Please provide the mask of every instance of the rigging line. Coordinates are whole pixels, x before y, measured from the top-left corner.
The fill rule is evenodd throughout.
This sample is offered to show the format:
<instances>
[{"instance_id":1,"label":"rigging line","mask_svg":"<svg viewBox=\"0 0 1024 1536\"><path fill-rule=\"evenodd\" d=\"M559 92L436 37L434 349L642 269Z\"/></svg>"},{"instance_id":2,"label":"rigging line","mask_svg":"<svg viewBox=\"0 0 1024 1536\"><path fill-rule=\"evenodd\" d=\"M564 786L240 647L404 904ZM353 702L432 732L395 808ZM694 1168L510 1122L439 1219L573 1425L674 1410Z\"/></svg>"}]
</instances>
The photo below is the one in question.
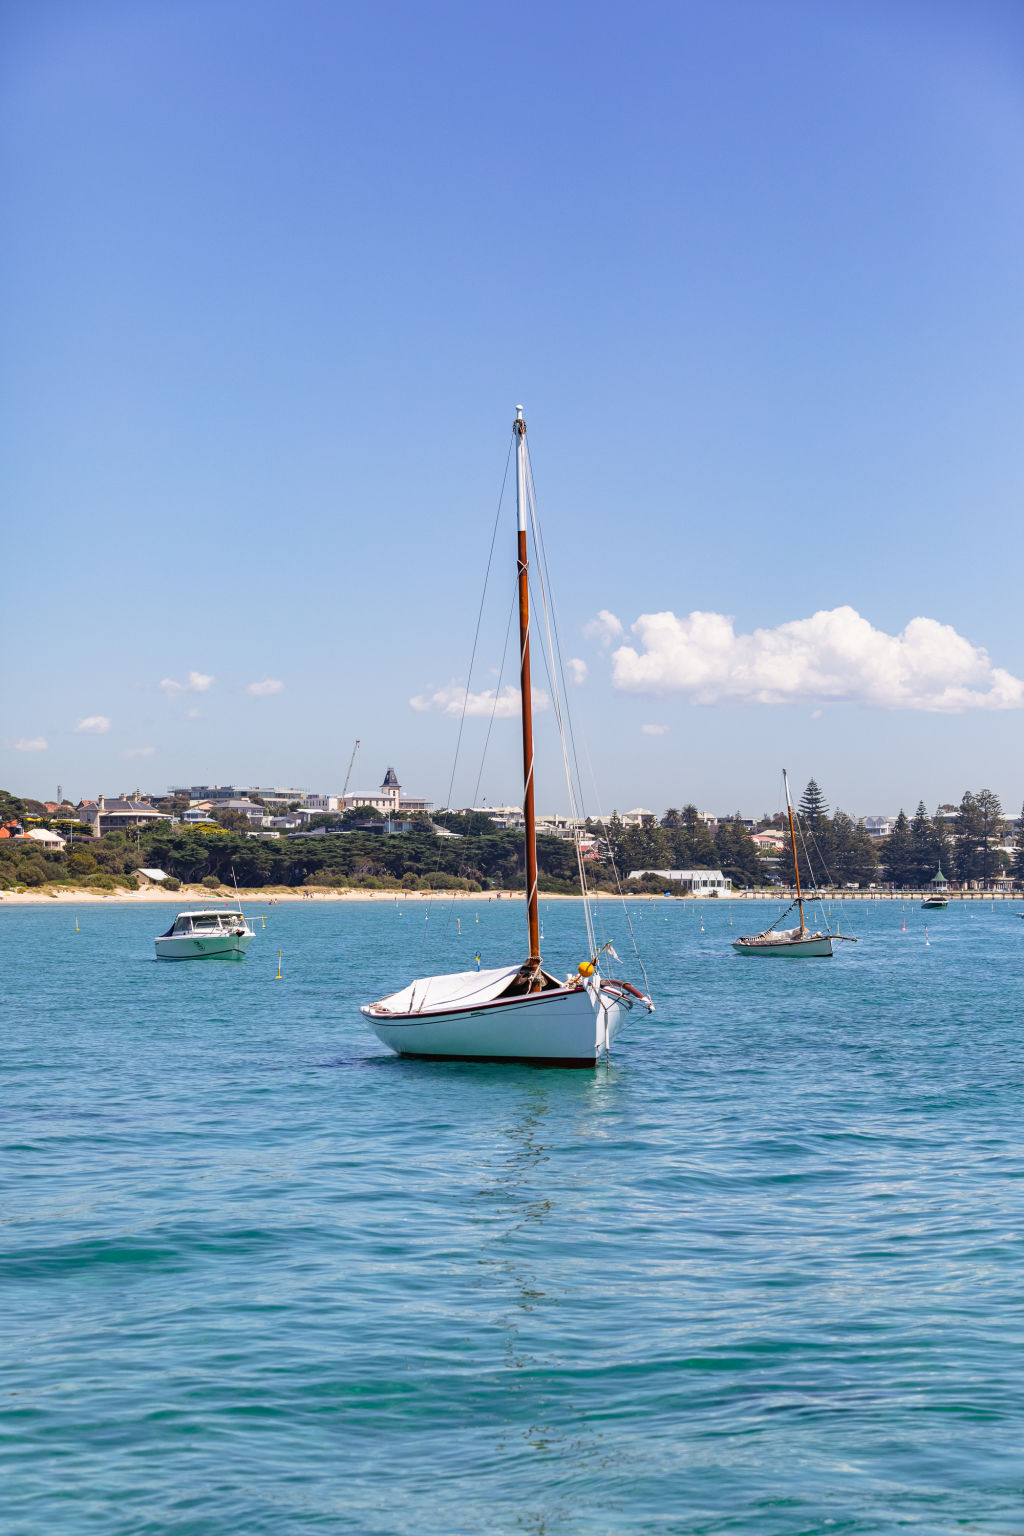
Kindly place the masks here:
<instances>
[{"instance_id":1,"label":"rigging line","mask_svg":"<svg viewBox=\"0 0 1024 1536\"><path fill-rule=\"evenodd\" d=\"M569 692L565 674L564 657L557 611L551 579L542 522L537 514L536 523L541 567L550 597L551 616L560 673L575 774L579 809L584 812L586 803L583 789L583 781L575 739L574 717L569 702ZM527 462L531 495L536 503L536 491L531 462L528 455Z\"/></svg>"},{"instance_id":2,"label":"rigging line","mask_svg":"<svg viewBox=\"0 0 1024 1536\"><path fill-rule=\"evenodd\" d=\"M510 606L502 655L492 708L481 756L479 771L474 791L474 806L479 798L480 787L493 724L496 716L496 712L507 655L512 623L515 616L518 578L513 580L512 600Z\"/></svg>"},{"instance_id":3,"label":"rigging line","mask_svg":"<svg viewBox=\"0 0 1024 1536\"><path fill-rule=\"evenodd\" d=\"M518 576L513 581L512 595L501 662L485 740L481 756L480 767L473 797L473 806L475 807L479 793L480 784L492 729L495 717L507 653L512 621L515 615L518 590ZM444 928L438 942L439 950L447 935L456 902L456 893L453 888L447 905Z\"/></svg>"},{"instance_id":4,"label":"rigging line","mask_svg":"<svg viewBox=\"0 0 1024 1536\"><path fill-rule=\"evenodd\" d=\"M621 889L621 883L610 839L606 835L606 840L618 895L627 923L636 958L643 976L647 995L650 996L650 987L627 905ZM532 463L527 450L528 487L531 499L534 524L534 537L539 551L542 574L547 573L547 560L542 529L539 530L539 520L535 511L536 492L532 469ZM567 712L569 721L569 731L577 773L577 779L580 791L580 802L583 803L582 780L575 748L575 738L573 730L571 714L568 710L568 700L566 695ZM595 802L598 806L600 815L600 802L588 746L584 737L584 741L591 778L595 793ZM589 910L589 899L585 890L585 905L588 915L588 930L593 922ZM603 915L598 904L599 919L603 934L604 930ZM582 867L582 862L577 839L577 853L579 862ZM559 637L558 653L561 662L561 646ZM570 799L574 798L571 784L569 787ZM555 630L557 635L557 614L555 614ZM564 666L562 672L564 684ZM547 584L550 588L550 577ZM604 819L601 814L602 824Z\"/></svg>"},{"instance_id":5,"label":"rigging line","mask_svg":"<svg viewBox=\"0 0 1024 1536\"><path fill-rule=\"evenodd\" d=\"M536 504L536 490L530 457L527 450L528 499L535 546L538 556L538 570L550 661L549 679L555 701L571 816L573 821L573 838L591 956L597 953L590 891L580 843L579 824L584 803L573 729L573 725L553 591L543 535L543 529ZM566 730L563 721L563 699L564 703L564 719L568 726L568 738L576 768L575 786L566 743ZM556 680L561 675L561 696Z\"/></svg>"},{"instance_id":6,"label":"rigging line","mask_svg":"<svg viewBox=\"0 0 1024 1536\"><path fill-rule=\"evenodd\" d=\"M555 652L552 636L552 604L549 600L549 582L545 581L545 563L543 559L538 517L530 478L528 482L528 500L535 547L538 554L537 573L548 648L541 647L556 714L569 802L570 816L573 822L573 836L590 956L595 954L595 934L588 887L578 836L579 806L574 789L567 747L565 722L557 675ZM568 698L565 699L565 713L568 713ZM527 454L527 466L529 470L529 459Z\"/></svg>"},{"instance_id":7,"label":"rigging line","mask_svg":"<svg viewBox=\"0 0 1024 1536\"><path fill-rule=\"evenodd\" d=\"M497 505L480 603L477 616L466 687L464 695L446 804L450 810L466 715L488 584L493 559L498 527L515 437L511 434L505 468ZM428 895L426 917L419 950L421 957L425 945L433 894L432 890ZM434 873L438 872L442 856L442 847L439 847Z\"/></svg>"},{"instance_id":8,"label":"rigging line","mask_svg":"<svg viewBox=\"0 0 1024 1536\"><path fill-rule=\"evenodd\" d=\"M556 676L553 670L554 656L542 644L540 651L556 714L570 803L570 818L573 822L573 839L582 896L584 901L584 917L590 956L594 957L596 942L590 906L589 890L583 863L578 833L575 823L579 820L566 753L565 732ZM543 580L539 580L541 604L547 621L547 605L545 600ZM547 634L550 641L550 627Z\"/></svg>"},{"instance_id":9,"label":"rigging line","mask_svg":"<svg viewBox=\"0 0 1024 1536\"><path fill-rule=\"evenodd\" d=\"M827 930L828 924L824 912L822 898L815 879L813 867L806 841L802 819L798 811L795 819L795 823L800 833L800 838L807 864L808 873L812 884L813 894L812 900L817 902L822 920ZM809 828L813 841L813 828Z\"/></svg>"},{"instance_id":10,"label":"rigging line","mask_svg":"<svg viewBox=\"0 0 1024 1536\"><path fill-rule=\"evenodd\" d=\"M626 900L623 893L613 845L608 832L608 824L602 809L595 775L587 741L584 736L584 746L599 819L604 830L605 842L615 881L616 890L629 931L636 959L644 979L645 990L649 999L652 995L651 989ZM602 935L604 931L603 912L598 904Z\"/></svg>"}]
</instances>

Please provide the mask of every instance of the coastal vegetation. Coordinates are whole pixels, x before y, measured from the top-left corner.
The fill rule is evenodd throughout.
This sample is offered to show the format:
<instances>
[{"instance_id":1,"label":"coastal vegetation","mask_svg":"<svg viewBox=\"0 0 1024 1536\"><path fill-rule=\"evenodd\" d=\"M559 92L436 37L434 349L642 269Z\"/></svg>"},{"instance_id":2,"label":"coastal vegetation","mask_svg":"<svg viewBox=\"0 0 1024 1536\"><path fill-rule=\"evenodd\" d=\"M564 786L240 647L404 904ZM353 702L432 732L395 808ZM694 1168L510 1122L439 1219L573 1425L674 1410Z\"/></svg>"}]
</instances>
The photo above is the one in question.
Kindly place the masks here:
<instances>
[{"instance_id":1,"label":"coastal vegetation","mask_svg":"<svg viewBox=\"0 0 1024 1536\"><path fill-rule=\"evenodd\" d=\"M0 820L8 827L49 827L71 838L63 852L23 839L0 841L0 888L58 886L105 890L138 888L137 870L157 867L179 885L201 882L212 890L238 883L243 888L522 889L524 882L522 833L499 827L484 813L411 814L401 835L386 835L383 820L369 811L313 817L305 835L275 838L253 837L246 818L223 812L217 823L191 826L161 822L129 834L118 830L94 839L83 825L47 815L44 805L0 791ZM798 852L802 880L822 886L922 889L940 869L953 884L986 884L1007 874L1024 885L1024 811L1007 852L1007 823L998 796L988 789L965 791L958 805L941 805L932 814L921 801L911 817L902 808L886 838L877 841L843 809L830 810L825 794L812 778L800 798ZM588 879L596 890L614 891L632 870L721 870L738 889L752 889L793 881L788 825L783 812L761 818L757 830L775 835L777 846L759 847L739 815L710 822L691 804L626 825L614 812L607 822L589 821ZM572 839L540 836L537 847L542 891L570 894L577 890L577 854ZM663 876L653 875L636 884L638 889L667 888Z\"/></svg>"}]
</instances>

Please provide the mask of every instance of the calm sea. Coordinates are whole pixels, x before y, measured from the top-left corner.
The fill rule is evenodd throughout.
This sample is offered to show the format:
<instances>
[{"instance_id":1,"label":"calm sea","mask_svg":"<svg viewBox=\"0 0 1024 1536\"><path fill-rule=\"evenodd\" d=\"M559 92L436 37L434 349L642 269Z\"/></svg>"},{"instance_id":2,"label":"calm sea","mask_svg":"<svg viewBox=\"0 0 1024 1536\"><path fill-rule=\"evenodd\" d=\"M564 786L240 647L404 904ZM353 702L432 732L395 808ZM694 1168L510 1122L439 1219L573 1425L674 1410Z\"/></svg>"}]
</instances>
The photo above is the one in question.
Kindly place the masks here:
<instances>
[{"instance_id":1,"label":"calm sea","mask_svg":"<svg viewBox=\"0 0 1024 1536\"><path fill-rule=\"evenodd\" d=\"M484 901L444 913L391 902L249 908L267 915L244 963L156 964L151 940L173 908L0 908L3 1067L0 1262L0 1524L5 1536L255 1533L532 1533L1019 1533L1024 1531L1024 926L1013 903L925 914L909 903L849 907L842 926L861 937L830 962L740 959L728 942L778 909L659 901L632 907L659 1011L627 1028L611 1065L594 1073L399 1061L366 1031L355 1006L427 970L504 963L522 953L523 906ZM575 902L542 908L548 964L566 969L584 955Z\"/></svg>"}]
</instances>

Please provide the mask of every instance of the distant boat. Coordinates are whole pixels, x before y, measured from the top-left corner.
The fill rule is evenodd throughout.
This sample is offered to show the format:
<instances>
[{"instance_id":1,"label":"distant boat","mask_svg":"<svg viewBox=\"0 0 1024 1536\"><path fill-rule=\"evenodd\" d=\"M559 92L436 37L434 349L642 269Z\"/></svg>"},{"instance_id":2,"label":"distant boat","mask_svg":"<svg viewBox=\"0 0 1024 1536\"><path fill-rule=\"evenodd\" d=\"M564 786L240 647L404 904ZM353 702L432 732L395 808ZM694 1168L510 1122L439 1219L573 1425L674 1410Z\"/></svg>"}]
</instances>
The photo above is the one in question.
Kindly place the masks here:
<instances>
[{"instance_id":1,"label":"distant boat","mask_svg":"<svg viewBox=\"0 0 1024 1536\"><path fill-rule=\"evenodd\" d=\"M181 960L207 958L242 959L254 935L241 910L203 909L179 913L170 929L154 940L157 958L163 960Z\"/></svg>"},{"instance_id":2,"label":"distant boat","mask_svg":"<svg viewBox=\"0 0 1024 1536\"><path fill-rule=\"evenodd\" d=\"M597 946L586 900L589 958L562 981L541 967L530 657L530 618L527 520L529 476L525 422L519 406L513 426L516 451L518 533L517 562L520 641L520 680L524 773L524 803L528 954L525 960L485 971L474 970L418 979L360 1010L379 1040L399 1055L534 1063L566 1067L593 1067L609 1047L634 1005L653 1011L651 999L629 983L600 976L600 955L611 946ZM587 897L580 859L581 888Z\"/></svg>"},{"instance_id":3,"label":"distant boat","mask_svg":"<svg viewBox=\"0 0 1024 1536\"><path fill-rule=\"evenodd\" d=\"M733 941L733 946L739 954L750 955L779 956L788 958L829 957L833 955L833 940L846 937L829 932L826 922L824 932L811 930L805 923L803 894L801 888L794 822L788 776L784 768L783 774L787 804L797 895L796 905L799 910L799 925L791 929L780 929L775 925L758 934L739 938Z\"/></svg>"}]
</instances>

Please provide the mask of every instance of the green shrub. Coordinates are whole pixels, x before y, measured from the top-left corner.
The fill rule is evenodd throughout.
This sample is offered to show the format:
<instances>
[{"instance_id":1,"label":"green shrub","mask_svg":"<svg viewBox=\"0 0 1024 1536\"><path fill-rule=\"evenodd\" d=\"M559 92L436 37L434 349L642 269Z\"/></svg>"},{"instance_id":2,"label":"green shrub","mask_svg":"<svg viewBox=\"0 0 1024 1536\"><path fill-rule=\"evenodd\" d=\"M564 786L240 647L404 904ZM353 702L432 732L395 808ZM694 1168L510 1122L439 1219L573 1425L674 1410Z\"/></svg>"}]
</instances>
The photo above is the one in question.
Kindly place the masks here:
<instances>
[{"instance_id":1,"label":"green shrub","mask_svg":"<svg viewBox=\"0 0 1024 1536\"><path fill-rule=\"evenodd\" d=\"M169 876L161 883L162 888L167 890L174 891L180 890L181 882L175 877Z\"/></svg>"},{"instance_id":2,"label":"green shrub","mask_svg":"<svg viewBox=\"0 0 1024 1536\"><path fill-rule=\"evenodd\" d=\"M203 877L201 883L206 888L212 890L216 890L220 888L221 882L217 877L211 874Z\"/></svg>"},{"instance_id":3,"label":"green shrub","mask_svg":"<svg viewBox=\"0 0 1024 1536\"><path fill-rule=\"evenodd\" d=\"M67 868L70 875L83 876L91 874L97 870L98 866L96 858L89 851L82 849L75 849L67 858Z\"/></svg>"}]
</instances>

